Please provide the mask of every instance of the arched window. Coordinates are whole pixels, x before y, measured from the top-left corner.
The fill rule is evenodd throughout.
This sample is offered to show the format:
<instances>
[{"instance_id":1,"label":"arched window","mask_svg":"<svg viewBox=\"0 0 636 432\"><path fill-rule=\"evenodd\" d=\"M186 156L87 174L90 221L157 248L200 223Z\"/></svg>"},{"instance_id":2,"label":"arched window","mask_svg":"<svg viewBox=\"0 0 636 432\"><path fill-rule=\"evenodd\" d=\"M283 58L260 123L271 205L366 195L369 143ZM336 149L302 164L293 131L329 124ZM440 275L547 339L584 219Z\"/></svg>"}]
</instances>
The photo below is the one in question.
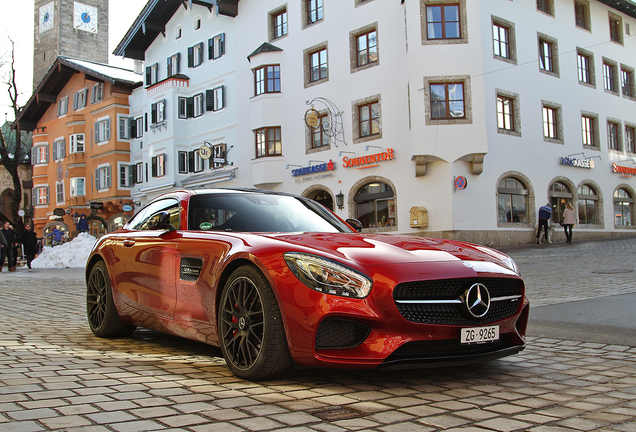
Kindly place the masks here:
<instances>
[{"instance_id":1,"label":"arched window","mask_svg":"<svg viewBox=\"0 0 636 432\"><path fill-rule=\"evenodd\" d=\"M321 189L317 189L319 190L312 191L307 197L321 204L329 209L334 211L333 198L330 193Z\"/></svg>"},{"instance_id":2,"label":"arched window","mask_svg":"<svg viewBox=\"0 0 636 432\"><path fill-rule=\"evenodd\" d=\"M615 225L617 227L633 226L633 214L634 198L624 189L617 189L614 193L614 203Z\"/></svg>"},{"instance_id":3,"label":"arched window","mask_svg":"<svg viewBox=\"0 0 636 432\"><path fill-rule=\"evenodd\" d=\"M361 223L363 228L371 228L389 226L395 226L395 205L394 192L390 186L381 182L372 182L361 187L356 194L354 198L356 205L356 217Z\"/></svg>"},{"instance_id":4,"label":"arched window","mask_svg":"<svg viewBox=\"0 0 636 432\"><path fill-rule=\"evenodd\" d=\"M550 201L553 210L552 217L552 221L557 222L563 220L563 212L567 202L572 203L573 195L568 186L563 183L559 182L554 182L550 187L549 193Z\"/></svg>"},{"instance_id":5,"label":"arched window","mask_svg":"<svg viewBox=\"0 0 636 432\"><path fill-rule=\"evenodd\" d=\"M125 224L130 218L125 215L119 214L112 217L109 222L109 228L108 232L113 232L123 227Z\"/></svg>"},{"instance_id":6,"label":"arched window","mask_svg":"<svg viewBox=\"0 0 636 432\"><path fill-rule=\"evenodd\" d=\"M598 204L599 198L594 189L587 185L582 185L577 189L578 197L578 208L579 224L599 224L598 213Z\"/></svg>"},{"instance_id":7,"label":"arched window","mask_svg":"<svg viewBox=\"0 0 636 432\"><path fill-rule=\"evenodd\" d=\"M529 193L525 185L520 181L513 177L505 177L499 182L498 189L498 223L504 223L508 222L515 223L529 223L528 206L528 199Z\"/></svg>"}]
</instances>

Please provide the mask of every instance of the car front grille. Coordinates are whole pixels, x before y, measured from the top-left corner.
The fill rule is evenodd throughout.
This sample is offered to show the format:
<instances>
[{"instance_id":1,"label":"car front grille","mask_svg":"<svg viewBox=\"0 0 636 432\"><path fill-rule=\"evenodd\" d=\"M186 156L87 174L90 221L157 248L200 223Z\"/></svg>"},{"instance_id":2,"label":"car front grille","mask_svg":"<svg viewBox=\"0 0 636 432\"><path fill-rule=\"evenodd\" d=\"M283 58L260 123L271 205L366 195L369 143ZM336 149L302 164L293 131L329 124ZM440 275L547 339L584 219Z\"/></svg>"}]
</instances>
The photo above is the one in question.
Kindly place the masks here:
<instances>
[{"instance_id":1,"label":"car front grille","mask_svg":"<svg viewBox=\"0 0 636 432\"><path fill-rule=\"evenodd\" d=\"M315 343L316 349L335 349L352 348L357 346L364 342L370 332L370 328L363 324L349 320L332 318L327 318L322 321L317 330Z\"/></svg>"},{"instance_id":2,"label":"car front grille","mask_svg":"<svg viewBox=\"0 0 636 432\"><path fill-rule=\"evenodd\" d=\"M452 279L410 282L398 284L394 290L393 295L396 306L403 317L410 321L418 323L452 325L479 325L507 318L518 312L522 304L524 289L523 281L519 279L503 278L466 278L464 279ZM488 312L483 317L475 317L470 314L463 298L467 290L476 283L481 283L489 290L491 302Z\"/></svg>"}]
</instances>

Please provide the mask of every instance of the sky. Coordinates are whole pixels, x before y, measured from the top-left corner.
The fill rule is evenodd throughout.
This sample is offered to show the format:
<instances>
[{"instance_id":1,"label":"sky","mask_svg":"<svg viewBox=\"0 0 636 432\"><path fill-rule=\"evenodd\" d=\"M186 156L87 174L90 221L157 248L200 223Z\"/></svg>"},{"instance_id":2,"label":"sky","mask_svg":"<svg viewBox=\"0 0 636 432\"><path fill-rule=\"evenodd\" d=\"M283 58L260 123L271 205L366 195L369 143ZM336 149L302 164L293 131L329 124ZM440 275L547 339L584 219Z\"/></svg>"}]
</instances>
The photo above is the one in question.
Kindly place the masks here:
<instances>
[{"instance_id":1,"label":"sky","mask_svg":"<svg viewBox=\"0 0 636 432\"><path fill-rule=\"evenodd\" d=\"M32 93L33 65L34 9L34 0L0 0L0 63L4 63L0 68L0 124L4 122L6 112L9 120L13 120L13 112L8 94L6 83L10 69L11 47L9 37L15 42L17 85L19 91L18 104L25 105ZM108 51L112 53L148 0L109 0L109 44ZM132 60L125 60L111 54L109 63L116 66L132 69L133 65Z\"/></svg>"}]
</instances>

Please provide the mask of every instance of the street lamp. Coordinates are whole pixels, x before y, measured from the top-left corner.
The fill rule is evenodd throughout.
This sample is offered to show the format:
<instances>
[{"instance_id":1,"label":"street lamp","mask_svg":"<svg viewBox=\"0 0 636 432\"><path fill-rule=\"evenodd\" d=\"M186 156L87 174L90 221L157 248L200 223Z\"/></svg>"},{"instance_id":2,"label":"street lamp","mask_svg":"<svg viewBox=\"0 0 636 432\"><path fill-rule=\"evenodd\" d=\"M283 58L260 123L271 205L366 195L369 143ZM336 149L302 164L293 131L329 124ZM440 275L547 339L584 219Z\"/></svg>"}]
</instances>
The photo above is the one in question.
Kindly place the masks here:
<instances>
[{"instance_id":1,"label":"street lamp","mask_svg":"<svg viewBox=\"0 0 636 432\"><path fill-rule=\"evenodd\" d=\"M336 196L335 195L337 207L341 210L344 208L344 203L343 205L344 200L344 196L342 192L341 190Z\"/></svg>"},{"instance_id":2,"label":"street lamp","mask_svg":"<svg viewBox=\"0 0 636 432\"><path fill-rule=\"evenodd\" d=\"M80 215L76 212L75 212L72 217L74 225L78 225L80 219Z\"/></svg>"}]
</instances>

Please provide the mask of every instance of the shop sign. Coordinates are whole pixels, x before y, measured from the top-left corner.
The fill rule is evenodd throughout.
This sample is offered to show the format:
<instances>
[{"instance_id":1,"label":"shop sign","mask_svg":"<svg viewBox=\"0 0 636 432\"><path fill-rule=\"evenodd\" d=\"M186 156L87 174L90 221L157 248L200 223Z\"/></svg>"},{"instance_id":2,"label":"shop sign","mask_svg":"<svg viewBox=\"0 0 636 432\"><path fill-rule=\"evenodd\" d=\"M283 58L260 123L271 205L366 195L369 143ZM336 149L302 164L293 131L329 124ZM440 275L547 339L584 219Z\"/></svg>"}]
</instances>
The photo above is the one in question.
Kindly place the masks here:
<instances>
[{"instance_id":1,"label":"shop sign","mask_svg":"<svg viewBox=\"0 0 636 432\"><path fill-rule=\"evenodd\" d=\"M636 175L636 168L620 166L615 161L612 165L612 171L616 173L631 175Z\"/></svg>"},{"instance_id":2,"label":"shop sign","mask_svg":"<svg viewBox=\"0 0 636 432\"><path fill-rule=\"evenodd\" d=\"M57 216L64 216L66 213L64 209L60 208L55 208L53 212L54 215Z\"/></svg>"},{"instance_id":3,"label":"shop sign","mask_svg":"<svg viewBox=\"0 0 636 432\"><path fill-rule=\"evenodd\" d=\"M292 170L292 176L296 177L305 175L321 173L322 172L330 171L335 169L335 164L330 159L329 162L317 165L312 165Z\"/></svg>"},{"instance_id":4,"label":"shop sign","mask_svg":"<svg viewBox=\"0 0 636 432\"><path fill-rule=\"evenodd\" d=\"M561 157L560 160L562 165L567 165L582 168L593 169L595 165L593 159L580 159L568 157Z\"/></svg>"},{"instance_id":5,"label":"shop sign","mask_svg":"<svg viewBox=\"0 0 636 432\"><path fill-rule=\"evenodd\" d=\"M90 202L90 209L103 209L104 207L104 206L103 202Z\"/></svg>"},{"instance_id":6,"label":"shop sign","mask_svg":"<svg viewBox=\"0 0 636 432\"><path fill-rule=\"evenodd\" d=\"M122 211L127 212L131 211L133 208L132 206L128 204L124 204L122 207Z\"/></svg>"},{"instance_id":7,"label":"shop sign","mask_svg":"<svg viewBox=\"0 0 636 432\"><path fill-rule=\"evenodd\" d=\"M388 147L387 151L371 155L353 158L343 157L343 167L348 168L348 167L361 166L357 169L371 168L369 167L377 166L377 163L395 159L394 158L394 149ZM370 165L368 166L362 166L364 165Z\"/></svg>"}]
</instances>

